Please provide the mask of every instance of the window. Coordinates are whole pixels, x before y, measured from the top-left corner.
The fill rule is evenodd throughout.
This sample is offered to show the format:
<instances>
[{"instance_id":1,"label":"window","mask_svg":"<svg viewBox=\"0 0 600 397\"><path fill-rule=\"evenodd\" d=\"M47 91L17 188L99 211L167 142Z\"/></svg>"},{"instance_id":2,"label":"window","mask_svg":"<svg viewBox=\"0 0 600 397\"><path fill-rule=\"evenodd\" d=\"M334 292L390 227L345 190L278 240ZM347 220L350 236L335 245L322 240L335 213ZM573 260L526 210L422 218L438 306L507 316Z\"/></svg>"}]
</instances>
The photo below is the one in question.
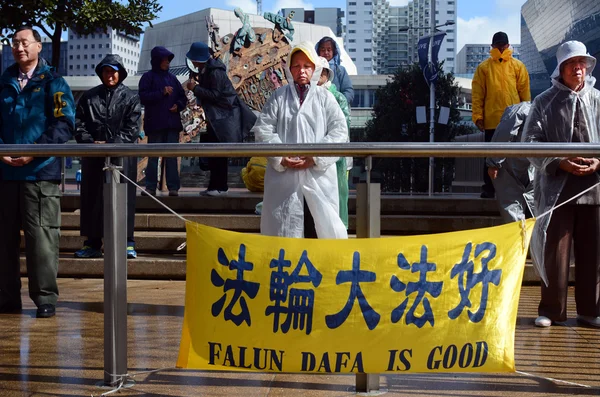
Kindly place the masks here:
<instances>
[{"instance_id":1,"label":"window","mask_svg":"<svg viewBox=\"0 0 600 397\"><path fill-rule=\"evenodd\" d=\"M365 59L363 60L368 62L372 61L372 58L363 58Z\"/></svg>"},{"instance_id":2,"label":"window","mask_svg":"<svg viewBox=\"0 0 600 397\"><path fill-rule=\"evenodd\" d=\"M77 49L80 49L82 47L79 45L77 45Z\"/></svg>"},{"instance_id":3,"label":"window","mask_svg":"<svg viewBox=\"0 0 600 397\"><path fill-rule=\"evenodd\" d=\"M77 59L81 59L79 54L77 55L76 56Z\"/></svg>"},{"instance_id":4,"label":"window","mask_svg":"<svg viewBox=\"0 0 600 397\"><path fill-rule=\"evenodd\" d=\"M447 48L447 52L454 52L454 48Z\"/></svg>"},{"instance_id":5,"label":"window","mask_svg":"<svg viewBox=\"0 0 600 397\"><path fill-rule=\"evenodd\" d=\"M355 34L356 32L356 30L349 30L348 33L351 34Z\"/></svg>"},{"instance_id":6,"label":"window","mask_svg":"<svg viewBox=\"0 0 600 397\"><path fill-rule=\"evenodd\" d=\"M86 44L84 44L84 49L87 49L88 47L88 45Z\"/></svg>"},{"instance_id":7,"label":"window","mask_svg":"<svg viewBox=\"0 0 600 397\"><path fill-rule=\"evenodd\" d=\"M349 13L347 14L352 15L356 15L356 12L354 11L349 11Z\"/></svg>"},{"instance_id":8,"label":"window","mask_svg":"<svg viewBox=\"0 0 600 397\"><path fill-rule=\"evenodd\" d=\"M110 34L107 33L106 36L106 38L110 38Z\"/></svg>"},{"instance_id":9,"label":"window","mask_svg":"<svg viewBox=\"0 0 600 397\"><path fill-rule=\"evenodd\" d=\"M356 58L351 58L351 59L354 63L356 60Z\"/></svg>"},{"instance_id":10,"label":"window","mask_svg":"<svg viewBox=\"0 0 600 397\"><path fill-rule=\"evenodd\" d=\"M102 59L102 55L100 52L98 55L98 59Z\"/></svg>"},{"instance_id":11,"label":"window","mask_svg":"<svg viewBox=\"0 0 600 397\"><path fill-rule=\"evenodd\" d=\"M86 64L84 64L84 69L88 69L88 65Z\"/></svg>"},{"instance_id":12,"label":"window","mask_svg":"<svg viewBox=\"0 0 600 397\"><path fill-rule=\"evenodd\" d=\"M81 67L80 66L82 65L77 65L76 68L77 69L79 70Z\"/></svg>"},{"instance_id":13,"label":"window","mask_svg":"<svg viewBox=\"0 0 600 397\"><path fill-rule=\"evenodd\" d=\"M450 42L454 42L454 39L450 38L449 37L446 41L450 43Z\"/></svg>"},{"instance_id":14,"label":"window","mask_svg":"<svg viewBox=\"0 0 600 397\"><path fill-rule=\"evenodd\" d=\"M95 34L91 34L91 38L94 39L95 39Z\"/></svg>"},{"instance_id":15,"label":"window","mask_svg":"<svg viewBox=\"0 0 600 397\"><path fill-rule=\"evenodd\" d=\"M88 55L86 54L84 54L84 59L88 59Z\"/></svg>"},{"instance_id":16,"label":"window","mask_svg":"<svg viewBox=\"0 0 600 397\"><path fill-rule=\"evenodd\" d=\"M368 6L372 5L372 2L364 2L364 5L367 6Z\"/></svg>"},{"instance_id":17,"label":"window","mask_svg":"<svg viewBox=\"0 0 600 397\"><path fill-rule=\"evenodd\" d=\"M454 58L450 57L445 59L448 61L451 62L455 61L454 60Z\"/></svg>"},{"instance_id":18,"label":"window","mask_svg":"<svg viewBox=\"0 0 600 397\"><path fill-rule=\"evenodd\" d=\"M454 10L449 10L448 9L447 14L449 14L453 15L455 13Z\"/></svg>"},{"instance_id":19,"label":"window","mask_svg":"<svg viewBox=\"0 0 600 397\"><path fill-rule=\"evenodd\" d=\"M352 53L357 51L356 50L355 48L354 48L352 48L347 51Z\"/></svg>"},{"instance_id":20,"label":"window","mask_svg":"<svg viewBox=\"0 0 600 397\"><path fill-rule=\"evenodd\" d=\"M368 38L370 39L364 39L364 42L367 43L371 43L372 41L372 39Z\"/></svg>"},{"instance_id":21,"label":"window","mask_svg":"<svg viewBox=\"0 0 600 397\"><path fill-rule=\"evenodd\" d=\"M356 2L349 2L348 5L351 6L356 6Z\"/></svg>"},{"instance_id":22,"label":"window","mask_svg":"<svg viewBox=\"0 0 600 397\"><path fill-rule=\"evenodd\" d=\"M93 69L94 69L95 65L94 64L90 64L90 68Z\"/></svg>"},{"instance_id":23,"label":"window","mask_svg":"<svg viewBox=\"0 0 600 397\"><path fill-rule=\"evenodd\" d=\"M91 59L95 59L95 54L91 54Z\"/></svg>"},{"instance_id":24,"label":"window","mask_svg":"<svg viewBox=\"0 0 600 397\"><path fill-rule=\"evenodd\" d=\"M365 29L364 32L366 34L372 34L372 29Z\"/></svg>"},{"instance_id":25,"label":"window","mask_svg":"<svg viewBox=\"0 0 600 397\"><path fill-rule=\"evenodd\" d=\"M73 45L70 45L69 48L71 50L73 50L74 46L73 48Z\"/></svg>"},{"instance_id":26,"label":"window","mask_svg":"<svg viewBox=\"0 0 600 397\"><path fill-rule=\"evenodd\" d=\"M364 52L367 52L369 53L373 50L371 48L366 48L365 47Z\"/></svg>"},{"instance_id":27,"label":"window","mask_svg":"<svg viewBox=\"0 0 600 397\"><path fill-rule=\"evenodd\" d=\"M354 43L357 41L354 39L349 39L348 42L350 43Z\"/></svg>"},{"instance_id":28,"label":"window","mask_svg":"<svg viewBox=\"0 0 600 397\"><path fill-rule=\"evenodd\" d=\"M69 65L69 69L72 70L73 70L73 65Z\"/></svg>"},{"instance_id":29,"label":"window","mask_svg":"<svg viewBox=\"0 0 600 397\"><path fill-rule=\"evenodd\" d=\"M372 11L365 11L364 14L367 15L372 15Z\"/></svg>"},{"instance_id":30,"label":"window","mask_svg":"<svg viewBox=\"0 0 600 397\"><path fill-rule=\"evenodd\" d=\"M454 30L453 29L449 29L445 31L448 33L454 33Z\"/></svg>"},{"instance_id":31,"label":"window","mask_svg":"<svg viewBox=\"0 0 600 397\"><path fill-rule=\"evenodd\" d=\"M351 20L347 22L350 24L356 24L356 21L355 20Z\"/></svg>"},{"instance_id":32,"label":"window","mask_svg":"<svg viewBox=\"0 0 600 397\"><path fill-rule=\"evenodd\" d=\"M95 44L91 44L91 49L94 49L95 48Z\"/></svg>"},{"instance_id":33,"label":"window","mask_svg":"<svg viewBox=\"0 0 600 397\"><path fill-rule=\"evenodd\" d=\"M70 55L69 58L71 60L73 60L74 56L73 58L73 55Z\"/></svg>"},{"instance_id":34,"label":"window","mask_svg":"<svg viewBox=\"0 0 600 397\"><path fill-rule=\"evenodd\" d=\"M70 40L73 40L74 38L74 36L72 35L70 35Z\"/></svg>"}]
</instances>

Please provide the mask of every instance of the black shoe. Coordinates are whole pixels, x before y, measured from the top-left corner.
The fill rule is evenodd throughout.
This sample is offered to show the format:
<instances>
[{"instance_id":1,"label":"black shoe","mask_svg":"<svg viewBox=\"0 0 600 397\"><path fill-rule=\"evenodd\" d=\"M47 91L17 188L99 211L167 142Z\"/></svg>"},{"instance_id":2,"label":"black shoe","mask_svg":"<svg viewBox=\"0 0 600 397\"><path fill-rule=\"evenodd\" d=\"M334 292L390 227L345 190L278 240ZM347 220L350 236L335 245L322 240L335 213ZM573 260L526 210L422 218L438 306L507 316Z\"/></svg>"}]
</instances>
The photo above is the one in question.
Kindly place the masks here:
<instances>
[{"instance_id":1,"label":"black shoe","mask_svg":"<svg viewBox=\"0 0 600 397\"><path fill-rule=\"evenodd\" d=\"M0 305L0 313L20 313L22 310L22 303L19 301L15 302L5 302L1 304Z\"/></svg>"},{"instance_id":2,"label":"black shoe","mask_svg":"<svg viewBox=\"0 0 600 397\"><path fill-rule=\"evenodd\" d=\"M482 198L488 198L492 199L495 198L495 193L493 192L483 191L480 196Z\"/></svg>"},{"instance_id":3,"label":"black shoe","mask_svg":"<svg viewBox=\"0 0 600 397\"><path fill-rule=\"evenodd\" d=\"M38 307L36 314L36 318L49 318L55 316L55 306L51 304L43 304Z\"/></svg>"}]
</instances>

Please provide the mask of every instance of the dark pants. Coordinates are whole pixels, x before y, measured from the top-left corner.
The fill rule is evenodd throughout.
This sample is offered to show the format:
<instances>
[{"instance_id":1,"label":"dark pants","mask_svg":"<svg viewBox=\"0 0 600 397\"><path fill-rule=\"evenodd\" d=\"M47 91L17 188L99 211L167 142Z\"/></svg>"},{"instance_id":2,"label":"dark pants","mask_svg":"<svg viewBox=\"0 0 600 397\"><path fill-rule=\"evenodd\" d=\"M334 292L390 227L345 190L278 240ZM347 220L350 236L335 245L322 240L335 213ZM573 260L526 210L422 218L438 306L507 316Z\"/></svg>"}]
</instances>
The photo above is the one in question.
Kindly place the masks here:
<instances>
[{"instance_id":1,"label":"dark pants","mask_svg":"<svg viewBox=\"0 0 600 397\"><path fill-rule=\"evenodd\" d=\"M304 238L318 238L315 225L314 219L311 213L307 204L306 200L304 200Z\"/></svg>"},{"instance_id":2,"label":"dark pants","mask_svg":"<svg viewBox=\"0 0 600 397\"><path fill-rule=\"evenodd\" d=\"M210 177L209 184L207 188L209 190L228 191L228 157L208 157L208 165L210 173ZM209 126L207 129L207 135L204 142L209 143L218 143L220 142L215 134L213 129Z\"/></svg>"},{"instance_id":3,"label":"dark pants","mask_svg":"<svg viewBox=\"0 0 600 397\"><path fill-rule=\"evenodd\" d=\"M105 158L92 158L83 157L82 162L81 201L80 226L80 232L82 236L86 236L88 240L83 244L99 250L102 246L104 213L103 198L103 192L105 177L105 172L103 168L105 164ZM128 245L134 245L134 232L136 189L134 185L126 181L122 178L121 182L127 183L127 239ZM123 159L123 173L132 180L136 182L137 174L137 157L128 157Z\"/></svg>"},{"instance_id":4,"label":"dark pants","mask_svg":"<svg viewBox=\"0 0 600 397\"><path fill-rule=\"evenodd\" d=\"M495 193L495 189L493 185L492 181L488 174L488 167L484 160L483 175L483 179L484 183L482 186L482 192L492 197ZM485 130L485 142L491 142L495 129L493 130Z\"/></svg>"},{"instance_id":5,"label":"dark pants","mask_svg":"<svg viewBox=\"0 0 600 397\"><path fill-rule=\"evenodd\" d=\"M35 182L15 181L0 181L0 302L0 306L9 302L21 302L20 255L20 230L24 230L25 242L25 250L28 278L29 296L38 307L44 304L56 305L58 297L57 274L59 258L60 225L61 215L59 181L39 181Z\"/></svg>"},{"instance_id":6,"label":"dark pants","mask_svg":"<svg viewBox=\"0 0 600 397\"><path fill-rule=\"evenodd\" d=\"M170 157L168 158L163 158L165 165L166 180L168 191L178 191L180 188L180 178L178 168L177 157ZM180 133L178 130L168 129L148 133L148 144L161 143L179 143L179 137ZM146 189L153 191L157 189L158 180L157 179L158 157L153 157L148 159L148 162L146 170Z\"/></svg>"},{"instance_id":7,"label":"dark pants","mask_svg":"<svg viewBox=\"0 0 600 397\"><path fill-rule=\"evenodd\" d=\"M581 315L596 317L600 315L600 207L596 205L566 205L554 211L547 232L547 239L545 249L545 268L549 283L548 288L542 283L541 300L538 310L539 315L547 317L554 321L561 322L567 320L567 302L570 256L573 240L574 244L575 268L575 298L577 313Z\"/></svg>"}]
</instances>

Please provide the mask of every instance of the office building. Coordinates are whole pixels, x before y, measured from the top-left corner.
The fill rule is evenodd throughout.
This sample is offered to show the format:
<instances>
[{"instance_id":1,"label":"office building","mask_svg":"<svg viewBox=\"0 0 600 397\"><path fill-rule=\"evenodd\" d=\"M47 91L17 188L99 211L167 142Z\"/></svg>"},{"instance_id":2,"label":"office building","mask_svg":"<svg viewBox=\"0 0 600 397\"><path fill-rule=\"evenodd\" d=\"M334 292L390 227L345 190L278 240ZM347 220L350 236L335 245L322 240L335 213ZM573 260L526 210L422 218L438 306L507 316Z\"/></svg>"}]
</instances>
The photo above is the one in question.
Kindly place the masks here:
<instances>
[{"instance_id":1,"label":"office building","mask_svg":"<svg viewBox=\"0 0 600 397\"><path fill-rule=\"evenodd\" d=\"M344 18L344 12L339 8L318 8L318 7L313 10L306 10L302 8L282 8L281 12L286 18L293 10L294 14L292 22L302 22L329 27L336 37L342 37L344 32L342 18Z\"/></svg>"},{"instance_id":2,"label":"office building","mask_svg":"<svg viewBox=\"0 0 600 397\"><path fill-rule=\"evenodd\" d=\"M529 0L521 7L521 59L529 71L531 84L532 95L534 96L551 86L550 76L557 65L556 56L556 48L565 41L576 40L583 42L587 47L589 53L596 58L600 57L600 2L596 0L580 0L574 1L552 0ZM594 69L594 76L600 80L600 68Z\"/></svg>"},{"instance_id":3,"label":"office building","mask_svg":"<svg viewBox=\"0 0 600 397\"><path fill-rule=\"evenodd\" d=\"M455 74L474 74L477 67L481 62L490 57L491 46L488 44L465 44L461 50L457 53L456 59ZM520 60L520 52L521 44L511 44L513 52L513 58Z\"/></svg>"},{"instance_id":4,"label":"office building","mask_svg":"<svg viewBox=\"0 0 600 397\"><path fill-rule=\"evenodd\" d=\"M107 31L98 31L92 34L84 35L79 34L70 28L68 31L68 67L67 74L71 76L96 76L95 68L99 61L103 59L107 54L116 54L122 57L123 64L129 75L133 75L137 72L140 53L140 36L128 35L108 27Z\"/></svg>"}]
</instances>

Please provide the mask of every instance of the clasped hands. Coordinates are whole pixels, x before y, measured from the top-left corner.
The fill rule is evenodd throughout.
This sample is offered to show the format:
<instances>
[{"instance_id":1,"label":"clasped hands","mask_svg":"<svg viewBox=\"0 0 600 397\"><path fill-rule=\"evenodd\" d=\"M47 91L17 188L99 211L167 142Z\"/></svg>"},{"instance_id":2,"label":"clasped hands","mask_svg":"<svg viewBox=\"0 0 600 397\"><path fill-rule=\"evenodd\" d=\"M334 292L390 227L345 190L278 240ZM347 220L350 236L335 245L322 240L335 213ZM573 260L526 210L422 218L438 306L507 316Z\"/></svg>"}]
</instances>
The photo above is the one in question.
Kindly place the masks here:
<instances>
[{"instance_id":1,"label":"clasped hands","mask_svg":"<svg viewBox=\"0 0 600 397\"><path fill-rule=\"evenodd\" d=\"M302 169L307 169L312 167L315 165L314 158L309 156L301 156L299 157L283 157L281 161L281 165L287 168Z\"/></svg>"},{"instance_id":2,"label":"clasped hands","mask_svg":"<svg viewBox=\"0 0 600 397\"><path fill-rule=\"evenodd\" d=\"M596 158L572 157L574 158L566 158L561 160L559 166L563 170L576 176L583 176L592 174L600 169L600 160Z\"/></svg>"}]
</instances>

